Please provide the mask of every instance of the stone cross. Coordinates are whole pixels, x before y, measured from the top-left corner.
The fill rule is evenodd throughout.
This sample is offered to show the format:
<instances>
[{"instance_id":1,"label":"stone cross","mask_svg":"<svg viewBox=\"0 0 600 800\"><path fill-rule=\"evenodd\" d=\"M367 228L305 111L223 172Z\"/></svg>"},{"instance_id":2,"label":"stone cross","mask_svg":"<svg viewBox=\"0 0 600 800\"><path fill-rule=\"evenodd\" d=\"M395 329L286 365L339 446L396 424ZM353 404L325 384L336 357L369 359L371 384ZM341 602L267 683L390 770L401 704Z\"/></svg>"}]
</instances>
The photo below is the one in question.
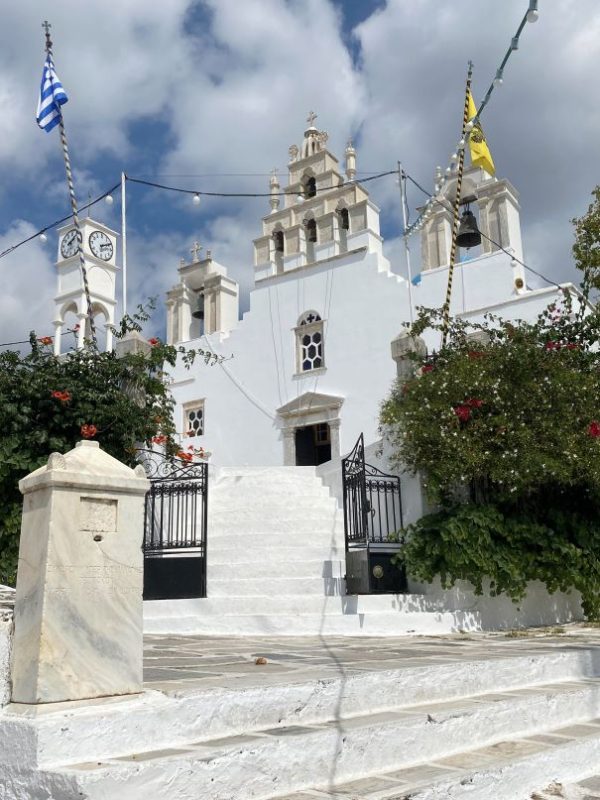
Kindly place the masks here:
<instances>
[{"instance_id":1,"label":"stone cross","mask_svg":"<svg viewBox=\"0 0 600 800\"><path fill-rule=\"evenodd\" d=\"M192 255L192 257L193 263L198 261L199 259L199 255L202 248L199 242L195 241L193 246L190 251Z\"/></svg>"},{"instance_id":2,"label":"stone cross","mask_svg":"<svg viewBox=\"0 0 600 800\"><path fill-rule=\"evenodd\" d=\"M318 115L313 111L310 111L307 118L307 123L308 121L309 126L313 126L313 124Z\"/></svg>"}]
</instances>

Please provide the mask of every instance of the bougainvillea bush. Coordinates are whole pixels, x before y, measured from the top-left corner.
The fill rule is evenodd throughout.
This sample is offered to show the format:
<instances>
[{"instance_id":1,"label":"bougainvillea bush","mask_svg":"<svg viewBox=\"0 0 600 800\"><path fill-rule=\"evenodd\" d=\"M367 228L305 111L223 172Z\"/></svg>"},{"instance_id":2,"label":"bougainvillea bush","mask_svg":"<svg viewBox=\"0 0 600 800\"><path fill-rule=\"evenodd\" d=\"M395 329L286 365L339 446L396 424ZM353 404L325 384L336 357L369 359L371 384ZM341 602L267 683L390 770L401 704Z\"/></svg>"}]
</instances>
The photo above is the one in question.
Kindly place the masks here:
<instances>
[{"instance_id":1,"label":"bougainvillea bush","mask_svg":"<svg viewBox=\"0 0 600 800\"><path fill-rule=\"evenodd\" d=\"M397 463L422 475L429 496L438 509L408 528L401 559L415 579L431 582L438 575L446 589L459 580L468 580L480 594L489 578L491 594L506 593L516 602L524 597L529 580L542 580L550 591L579 589L587 618L600 617L600 314L587 301L590 276L584 272L583 293L578 298L558 290L557 299L534 323L510 322L489 315L481 325L452 320L447 347L424 362L415 361L413 378L396 385L382 408L381 423L391 440ZM409 332L416 336L428 328L441 331L440 311L423 309Z\"/></svg>"},{"instance_id":2,"label":"bougainvillea bush","mask_svg":"<svg viewBox=\"0 0 600 800\"><path fill-rule=\"evenodd\" d=\"M45 463L52 452L66 453L82 438L98 441L103 449L124 463L134 467L136 446L161 445L169 454L177 455L180 448L176 441L172 414L173 402L164 379L163 364L174 364L179 352L190 364L196 355L212 355L165 345L157 339L150 339L152 346L148 354L128 354L118 359L114 351L100 353L89 346L81 350L73 350L58 358L53 356L52 337L37 337L32 333L28 352L6 351L0 354L0 532L0 583L14 584L21 516L22 498L18 488L18 480ZM124 319L116 333L118 339L133 330L139 330L148 317L148 308L139 308L138 313Z\"/></svg>"}]
</instances>

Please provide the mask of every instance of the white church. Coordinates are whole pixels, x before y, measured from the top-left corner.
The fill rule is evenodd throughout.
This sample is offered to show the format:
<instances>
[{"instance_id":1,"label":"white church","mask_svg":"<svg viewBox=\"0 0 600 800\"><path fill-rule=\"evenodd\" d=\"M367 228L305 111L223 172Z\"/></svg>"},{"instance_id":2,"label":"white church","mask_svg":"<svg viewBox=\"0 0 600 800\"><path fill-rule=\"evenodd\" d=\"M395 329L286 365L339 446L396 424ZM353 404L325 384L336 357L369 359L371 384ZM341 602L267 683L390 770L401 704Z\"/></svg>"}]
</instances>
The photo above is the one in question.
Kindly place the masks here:
<instances>
[{"instance_id":1,"label":"white church","mask_svg":"<svg viewBox=\"0 0 600 800\"><path fill-rule=\"evenodd\" d=\"M305 131L301 147L291 146L288 183L283 194L276 176L271 177L271 212L262 219L262 232L254 241L254 282L249 311L238 321L238 286L211 254L179 267L179 283L168 293L167 339L170 344L207 348L234 358L213 369L175 370L171 389L177 402L176 428L194 444L211 451L218 465L316 465L339 458L351 449L361 431L367 444L378 440L378 407L388 393L397 371L390 355L390 344L411 317L409 282L384 257L378 210L356 178L356 152L350 144L345 151L345 176L336 157L326 148L327 134L310 125ZM477 318L489 311L510 318L532 318L554 298L556 288L528 291L522 267L484 238L480 254L456 266L451 313ZM507 180L491 178L481 169L470 169L463 180L463 196L475 195L481 231L523 261L517 192ZM412 289L413 304L440 308L445 298L453 213L439 204L421 231L422 270L420 284ZM443 192L449 198L455 191L455 181L448 181ZM439 341L431 337L429 348L439 347Z\"/></svg>"},{"instance_id":2,"label":"white church","mask_svg":"<svg viewBox=\"0 0 600 800\"><path fill-rule=\"evenodd\" d=\"M392 475L378 429L379 408L401 368L408 340L402 326L414 316L416 306L441 307L446 294L456 180L447 179L422 228L420 283L414 288L384 256L378 209L356 177L356 149L346 147L344 172L327 146L327 133L317 130L311 113L300 147L291 146L287 186L282 190L276 173L270 179L270 209L254 242L254 283L248 311L239 319L239 288L224 265L195 245L192 263L179 262L177 283L167 294L167 343L233 357L209 368L200 359L188 371L181 362L171 373L170 388L176 402L175 420L182 447L201 447L212 454L203 490L204 516L192 522L199 538L194 552L185 536L147 561L148 568L170 568L171 593L152 595L145 604L145 627L148 632L293 635L310 634L395 635L549 624L581 617L577 595L554 595L550 603L543 585L534 585L518 609L506 598L475 597L467 586L444 592L436 585L397 584L390 561L399 546L395 536L401 527L425 514L426 504L418 475ZM483 239L479 249L464 252L455 269L451 313L476 321L489 312L511 319L533 319L556 298L557 287L530 289L524 273L518 195L511 183L473 167L465 172L461 196L471 198ZM94 311L104 316L108 339L115 306L116 232L87 219L84 244ZM75 311L83 322L86 309L66 226L60 233L55 327L62 332L66 314ZM376 473L376 495L342 490L342 461L362 435L366 462L387 475ZM183 589L202 563L202 587L193 593ZM439 348L438 337L425 333L428 350ZM161 537L160 522L151 524L150 535Z\"/></svg>"}]
</instances>

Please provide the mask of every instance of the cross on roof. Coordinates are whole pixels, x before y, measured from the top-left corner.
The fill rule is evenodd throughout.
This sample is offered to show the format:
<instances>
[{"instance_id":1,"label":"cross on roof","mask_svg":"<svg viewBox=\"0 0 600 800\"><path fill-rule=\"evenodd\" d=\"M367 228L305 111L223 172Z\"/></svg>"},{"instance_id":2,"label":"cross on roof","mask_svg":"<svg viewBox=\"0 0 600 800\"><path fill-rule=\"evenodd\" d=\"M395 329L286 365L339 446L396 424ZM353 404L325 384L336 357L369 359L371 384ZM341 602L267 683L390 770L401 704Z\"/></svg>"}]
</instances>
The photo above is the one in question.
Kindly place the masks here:
<instances>
[{"instance_id":1,"label":"cross on roof","mask_svg":"<svg viewBox=\"0 0 600 800\"><path fill-rule=\"evenodd\" d=\"M307 118L307 123L308 121L309 126L313 126L313 124L318 115L313 111L310 111Z\"/></svg>"},{"instance_id":2,"label":"cross on roof","mask_svg":"<svg viewBox=\"0 0 600 800\"><path fill-rule=\"evenodd\" d=\"M193 246L190 251L192 255L193 263L198 261L199 259L199 255L202 248L199 242L195 241Z\"/></svg>"}]
</instances>

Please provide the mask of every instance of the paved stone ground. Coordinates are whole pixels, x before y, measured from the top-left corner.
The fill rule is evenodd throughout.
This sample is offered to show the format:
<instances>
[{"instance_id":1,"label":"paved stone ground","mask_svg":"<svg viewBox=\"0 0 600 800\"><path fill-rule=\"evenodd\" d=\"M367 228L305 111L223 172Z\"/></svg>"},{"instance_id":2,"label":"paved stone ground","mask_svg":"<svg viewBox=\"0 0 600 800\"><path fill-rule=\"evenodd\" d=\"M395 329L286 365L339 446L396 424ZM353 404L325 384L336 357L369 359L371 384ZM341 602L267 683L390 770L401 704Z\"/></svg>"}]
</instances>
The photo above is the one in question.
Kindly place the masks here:
<instances>
[{"instance_id":1,"label":"paved stone ground","mask_svg":"<svg viewBox=\"0 0 600 800\"><path fill-rule=\"evenodd\" d=\"M319 679L342 674L348 675L406 666L414 667L467 660L499 659L527 653L538 654L559 649L577 649L594 645L600 646L600 630L575 624L557 628L489 634L470 633L435 637L387 637L383 638L341 637L221 637L153 635L145 637L144 682L147 687L167 693L175 691L222 687L240 687ZM256 664L258 658L266 658L266 663Z\"/></svg>"}]
</instances>

